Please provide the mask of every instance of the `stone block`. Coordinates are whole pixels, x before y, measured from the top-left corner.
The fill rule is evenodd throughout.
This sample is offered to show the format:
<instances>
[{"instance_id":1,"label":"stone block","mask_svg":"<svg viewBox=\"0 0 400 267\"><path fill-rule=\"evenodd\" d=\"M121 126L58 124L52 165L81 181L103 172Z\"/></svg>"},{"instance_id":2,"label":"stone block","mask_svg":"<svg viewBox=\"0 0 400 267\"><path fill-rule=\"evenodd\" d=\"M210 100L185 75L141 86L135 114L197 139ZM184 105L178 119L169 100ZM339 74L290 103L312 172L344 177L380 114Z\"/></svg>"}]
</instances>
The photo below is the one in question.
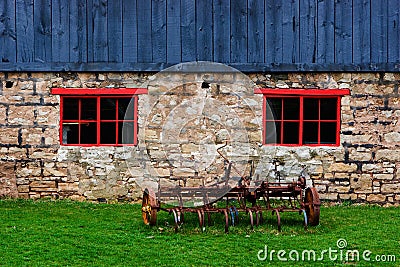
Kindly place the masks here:
<instances>
[{"instance_id":1,"label":"stone block","mask_svg":"<svg viewBox=\"0 0 400 267\"><path fill-rule=\"evenodd\" d=\"M14 162L1 162L0 167L0 196L15 197L17 197L18 193L17 188L17 184L16 177L14 171Z\"/></svg>"},{"instance_id":2,"label":"stone block","mask_svg":"<svg viewBox=\"0 0 400 267\"><path fill-rule=\"evenodd\" d=\"M348 193L350 190L350 186L342 186L330 185L328 188L328 192L337 193Z\"/></svg>"},{"instance_id":3,"label":"stone block","mask_svg":"<svg viewBox=\"0 0 400 267\"><path fill-rule=\"evenodd\" d=\"M155 168L154 170L157 176L160 177L170 177L170 169L164 168Z\"/></svg>"},{"instance_id":4,"label":"stone block","mask_svg":"<svg viewBox=\"0 0 400 267\"><path fill-rule=\"evenodd\" d=\"M148 129L146 129L145 132L145 136L146 140L159 140L159 137L157 131Z\"/></svg>"},{"instance_id":5,"label":"stone block","mask_svg":"<svg viewBox=\"0 0 400 267\"><path fill-rule=\"evenodd\" d=\"M58 183L58 190L61 191L78 191L79 189L79 182L75 182L73 183Z\"/></svg>"},{"instance_id":6,"label":"stone block","mask_svg":"<svg viewBox=\"0 0 400 267\"><path fill-rule=\"evenodd\" d=\"M37 122L38 124L51 125L58 126L59 122L60 115L59 114L59 110L57 107L51 106L38 106L36 107L37 117Z\"/></svg>"},{"instance_id":7,"label":"stone block","mask_svg":"<svg viewBox=\"0 0 400 267\"><path fill-rule=\"evenodd\" d=\"M400 149L381 149L377 151L375 155L375 160L380 161L400 162Z\"/></svg>"},{"instance_id":8,"label":"stone block","mask_svg":"<svg viewBox=\"0 0 400 267\"><path fill-rule=\"evenodd\" d=\"M4 106L0 106L0 124L6 124L7 114L7 108Z\"/></svg>"},{"instance_id":9,"label":"stone block","mask_svg":"<svg viewBox=\"0 0 400 267\"><path fill-rule=\"evenodd\" d=\"M400 142L400 133L398 132L393 132L385 134L384 135L384 140L385 142L395 144Z\"/></svg>"},{"instance_id":10,"label":"stone block","mask_svg":"<svg viewBox=\"0 0 400 267\"><path fill-rule=\"evenodd\" d=\"M327 186L322 184L315 184L315 188L316 188L318 192L323 193L327 192Z\"/></svg>"},{"instance_id":11,"label":"stone block","mask_svg":"<svg viewBox=\"0 0 400 267\"><path fill-rule=\"evenodd\" d=\"M56 188L57 186L55 181L33 181L28 185L32 188Z\"/></svg>"},{"instance_id":12,"label":"stone block","mask_svg":"<svg viewBox=\"0 0 400 267\"><path fill-rule=\"evenodd\" d=\"M67 177L68 175L68 170L64 168L50 167L44 167L43 170L43 176L48 176L63 177Z\"/></svg>"},{"instance_id":13,"label":"stone block","mask_svg":"<svg viewBox=\"0 0 400 267\"><path fill-rule=\"evenodd\" d=\"M35 121L34 110L35 109L31 106L18 106L10 105L9 108L8 117L8 121L11 125L12 124L33 125Z\"/></svg>"},{"instance_id":14,"label":"stone block","mask_svg":"<svg viewBox=\"0 0 400 267\"><path fill-rule=\"evenodd\" d=\"M18 191L19 195L21 193L29 193L29 189L30 189L29 185L18 185Z\"/></svg>"},{"instance_id":15,"label":"stone block","mask_svg":"<svg viewBox=\"0 0 400 267\"><path fill-rule=\"evenodd\" d=\"M367 200L368 202L377 203L382 203L386 201L386 195L380 194L370 194L367 196Z\"/></svg>"},{"instance_id":16,"label":"stone block","mask_svg":"<svg viewBox=\"0 0 400 267\"><path fill-rule=\"evenodd\" d=\"M338 199L338 193L320 193L319 196L321 200L328 200L337 201Z\"/></svg>"},{"instance_id":17,"label":"stone block","mask_svg":"<svg viewBox=\"0 0 400 267\"><path fill-rule=\"evenodd\" d=\"M354 192L357 193L368 193L372 192L372 185L373 181L371 175L367 174L362 174L358 175L356 174L352 174L350 180L350 185Z\"/></svg>"},{"instance_id":18,"label":"stone block","mask_svg":"<svg viewBox=\"0 0 400 267\"><path fill-rule=\"evenodd\" d=\"M74 201L78 201L81 202L86 201L86 198L84 196L80 195L72 195L68 197L70 199Z\"/></svg>"},{"instance_id":19,"label":"stone block","mask_svg":"<svg viewBox=\"0 0 400 267\"><path fill-rule=\"evenodd\" d=\"M193 143L189 143L187 144L183 144L181 145L181 149L182 153L186 154L190 154L190 153L194 152L198 153L199 151L199 145Z\"/></svg>"},{"instance_id":20,"label":"stone block","mask_svg":"<svg viewBox=\"0 0 400 267\"><path fill-rule=\"evenodd\" d=\"M27 144L35 146L36 145L41 145L42 141L43 132L41 128L30 128L28 129L22 129L21 132L22 141L22 145L26 145Z\"/></svg>"},{"instance_id":21,"label":"stone block","mask_svg":"<svg viewBox=\"0 0 400 267\"><path fill-rule=\"evenodd\" d=\"M330 165L328 169L328 172L339 172L337 173L344 172L351 173L356 171L357 169L357 165L352 163L353 164L339 163L334 163Z\"/></svg>"},{"instance_id":22,"label":"stone block","mask_svg":"<svg viewBox=\"0 0 400 267\"><path fill-rule=\"evenodd\" d=\"M19 129L17 128L0 128L0 143L3 144L18 144L19 142L18 138L19 134ZM10 151L9 152L10 154Z\"/></svg>"},{"instance_id":23,"label":"stone block","mask_svg":"<svg viewBox=\"0 0 400 267\"><path fill-rule=\"evenodd\" d=\"M394 174L389 174L375 173L377 174L373 174L373 178L375 179L382 180L393 180L394 176Z\"/></svg>"},{"instance_id":24,"label":"stone block","mask_svg":"<svg viewBox=\"0 0 400 267\"><path fill-rule=\"evenodd\" d=\"M342 194L339 194L339 199L342 200L356 200L357 198L357 194L353 194L346 193Z\"/></svg>"},{"instance_id":25,"label":"stone block","mask_svg":"<svg viewBox=\"0 0 400 267\"><path fill-rule=\"evenodd\" d=\"M38 81L35 83L36 93L37 93L41 95L46 95L50 93L51 83L48 81Z\"/></svg>"},{"instance_id":26,"label":"stone block","mask_svg":"<svg viewBox=\"0 0 400 267\"><path fill-rule=\"evenodd\" d=\"M195 173L193 169L187 168L175 168L177 169L173 169L173 176L181 177L185 177L194 176Z\"/></svg>"},{"instance_id":27,"label":"stone block","mask_svg":"<svg viewBox=\"0 0 400 267\"><path fill-rule=\"evenodd\" d=\"M386 170L385 169L381 164L377 163L378 164L364 164L362 165L362 169L363 173L382 173Z\"/></svg>"},{"instance_id":28,"label":"stone block","mask_svg":"<svg viewBox=\"0 0 400 267\"><path fill-rule=\"evenodd\" d=\"M400 107L400 97L390 97L388 100L388 106L395 109L399 109Z\"/></svg>"},{"instance_id":29,"label":"stone block","mask_svg":"<svg viewBox=\"0 0 400 267\"><path fill-rule=\"evenodd\" d=\"M399 194L400 192L400 183L383 183L381 187L381 192L384 193L394 193Z\"/></svg>"},{"instance_id":30,"label":"stone block","mask_svg":"<svg viewBox=\"0 0 400 267\"><path fill-rule=\"evenodd\" d=\"M29 199L29 194L27 193L18 193L18 198L25 199Z\"/></svg>"}]
</instances>

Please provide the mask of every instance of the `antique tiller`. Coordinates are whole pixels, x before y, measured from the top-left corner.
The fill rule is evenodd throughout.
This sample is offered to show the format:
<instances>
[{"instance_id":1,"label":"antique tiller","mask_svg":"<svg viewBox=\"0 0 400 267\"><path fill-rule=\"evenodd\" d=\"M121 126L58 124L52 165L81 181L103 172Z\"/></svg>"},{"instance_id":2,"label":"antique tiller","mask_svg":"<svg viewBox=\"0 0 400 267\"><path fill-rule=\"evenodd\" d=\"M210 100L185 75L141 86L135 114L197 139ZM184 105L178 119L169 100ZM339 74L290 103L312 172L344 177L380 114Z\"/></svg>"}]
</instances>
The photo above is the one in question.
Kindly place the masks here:
<instances>
[{"instance_id":1,"label":"antique tiller","mask_svg":"<svg viewBox=\"0 0 400 267\"><path fill-rule=\"evenodd\" d=\"M224 177L222 181L209 186L186 186L186 180L183 178L177 178L182 184L172 187L161 188L160 183L156 192L148 188L144 189L142 204L142 216L145 224L152 225L156 225L157 219L157 212L162 210L174 215L175 228L176 232L184 220L184 214L190 212L198 215L200 229L205 230L205 215L210 223L212 213L223 213L225 220L225 232L228 232L229 226L237 224L239 212L246 212L249 216L251 226L253 229L254 224L259 225L263 219L263 212L270 211L277 216L278 231L281 231L281 212L297 212L304 217L304 226L306 230L308 225L315 226L319 224L320 208L320 202L317 190L313 187L306 188L306 180L307 174L304 169L300 174L297 180L290 182L281 182L279 170L276 176L278 181L271 182L253 179L253 177L239 177L235 187L229 184L231 169L238 172L235 167L219 150L227 144L217 149L217 151L224 159L226 164ZM161 199L175 199L177 204L170 207L163 207ZM183 204L187 201L193 200L195 195L195 199L200 199L201 206L195 205L188 207ZM281 199L279 206L272 205L271 199ZM218 207L216 203L226 198L226 204L222 207ZM231 205L231 199L237 200L238 206Z\"/></svg>"}]
</instances>

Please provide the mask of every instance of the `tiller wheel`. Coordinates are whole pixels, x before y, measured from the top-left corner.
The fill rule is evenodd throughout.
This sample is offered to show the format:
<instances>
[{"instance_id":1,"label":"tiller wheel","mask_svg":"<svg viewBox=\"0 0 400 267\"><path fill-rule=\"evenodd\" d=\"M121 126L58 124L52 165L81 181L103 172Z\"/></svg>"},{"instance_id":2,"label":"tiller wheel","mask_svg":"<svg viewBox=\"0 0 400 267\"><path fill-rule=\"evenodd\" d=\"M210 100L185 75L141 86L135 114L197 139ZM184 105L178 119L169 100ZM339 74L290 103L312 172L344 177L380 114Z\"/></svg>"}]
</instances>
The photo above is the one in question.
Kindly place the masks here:
<instances>
[{"instance_id":1,"label":"tiller wheel","mask_svg":"<svg viewBox=\"0 0 400 267\"><path fill-rule=\"evenodd\" d=\"M315 226L319 224L320 210L320 206L321 204L317 190L313 187L311 187L306 189L305 193L304 202L305 209L307 216L308 221L308 225Z\"/></svg>"},{"instance_id":2,"label":"tiller wheel","mask_svg":"<svg viewBox=\"0 0 400 267\"><path fill-rule=\"evenodd\" d=\"M157 217L157 208L156 197L154 193L151 189L145 189L143 194L142 205L142 216L143 220L146 225L152 225L150 226L156 225Z\"/></svg>"}]
</instances>

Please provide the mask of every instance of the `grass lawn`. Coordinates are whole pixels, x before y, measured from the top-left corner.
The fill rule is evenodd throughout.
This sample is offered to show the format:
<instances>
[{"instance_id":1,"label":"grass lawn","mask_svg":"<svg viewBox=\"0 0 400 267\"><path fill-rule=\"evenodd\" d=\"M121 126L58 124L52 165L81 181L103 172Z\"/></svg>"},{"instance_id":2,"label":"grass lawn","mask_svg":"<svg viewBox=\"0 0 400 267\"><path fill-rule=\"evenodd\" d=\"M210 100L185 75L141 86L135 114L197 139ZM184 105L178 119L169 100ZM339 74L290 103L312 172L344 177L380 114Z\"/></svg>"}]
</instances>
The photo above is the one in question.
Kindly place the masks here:
<instances>
[{"instance_id":1,"label":"grass lawn","mask_svg":"<svg viewBox=\"0 0 400 267\"><path fill-rule=\"evenodd\" d=\"M271 214L265 215L264 223L252 231L247 218L243 218L238 226L230 227L230 234L225 234L222 216L214 215L215 224L206 228L204 234L199 230L196 215L187 214L185 223L177 235L172 228L173 217L164 212L158 212L158 227L145 226L142 222L140 205L79 203L68 201L48 201L0 200L0 266L165 266L294 266L400 266L400 208L383 208L375 206L345 205L321 208L321 224L316 227L310 227L307 231L303 230L301 215L282 213L282 232L277 232L275 218ZM360 254L360 262L346 262L345 255L347 250L357 250ZM321 261L308 260L308 253L303 250L313 250ZM396 262L377 263L376 259L390 259L390 255L396 255ZM336 242L341 238L346 240L347 246L339 250ZM288 262L280 261L276 253L282 249L281 258L286 258ZM263 257L267 245L267 259L260 261L257 255ZM366 249L372 253L364 255L371 261L364 260L362 255ZM288 257L295 258L298 252L300 261L293 261ZM301 261L303 252L306 260Z\"/></svg>"}]
</instances>

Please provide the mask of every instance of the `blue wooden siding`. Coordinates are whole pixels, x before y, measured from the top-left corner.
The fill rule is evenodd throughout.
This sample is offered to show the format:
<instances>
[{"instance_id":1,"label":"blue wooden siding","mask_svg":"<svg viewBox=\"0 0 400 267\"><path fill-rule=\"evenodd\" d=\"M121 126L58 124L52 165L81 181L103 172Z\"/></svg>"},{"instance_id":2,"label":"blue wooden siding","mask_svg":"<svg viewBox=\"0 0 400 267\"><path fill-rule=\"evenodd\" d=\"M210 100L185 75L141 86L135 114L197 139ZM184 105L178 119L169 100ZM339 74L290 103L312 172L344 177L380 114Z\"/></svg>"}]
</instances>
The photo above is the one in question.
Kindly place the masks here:
<instances>
[{"instance_id":1,"label":"blue wooden siding","mask_svg":"<svg viewBox=\"0 0 400 267\"><path fill-rule=\"evenodd\" d=\"M394 0L67 0L0 0L0 71L157 71L174 64L191 61L212 61L225 63L244 71L400 71L400 0Z\"/></svg>"}]
</instances>

